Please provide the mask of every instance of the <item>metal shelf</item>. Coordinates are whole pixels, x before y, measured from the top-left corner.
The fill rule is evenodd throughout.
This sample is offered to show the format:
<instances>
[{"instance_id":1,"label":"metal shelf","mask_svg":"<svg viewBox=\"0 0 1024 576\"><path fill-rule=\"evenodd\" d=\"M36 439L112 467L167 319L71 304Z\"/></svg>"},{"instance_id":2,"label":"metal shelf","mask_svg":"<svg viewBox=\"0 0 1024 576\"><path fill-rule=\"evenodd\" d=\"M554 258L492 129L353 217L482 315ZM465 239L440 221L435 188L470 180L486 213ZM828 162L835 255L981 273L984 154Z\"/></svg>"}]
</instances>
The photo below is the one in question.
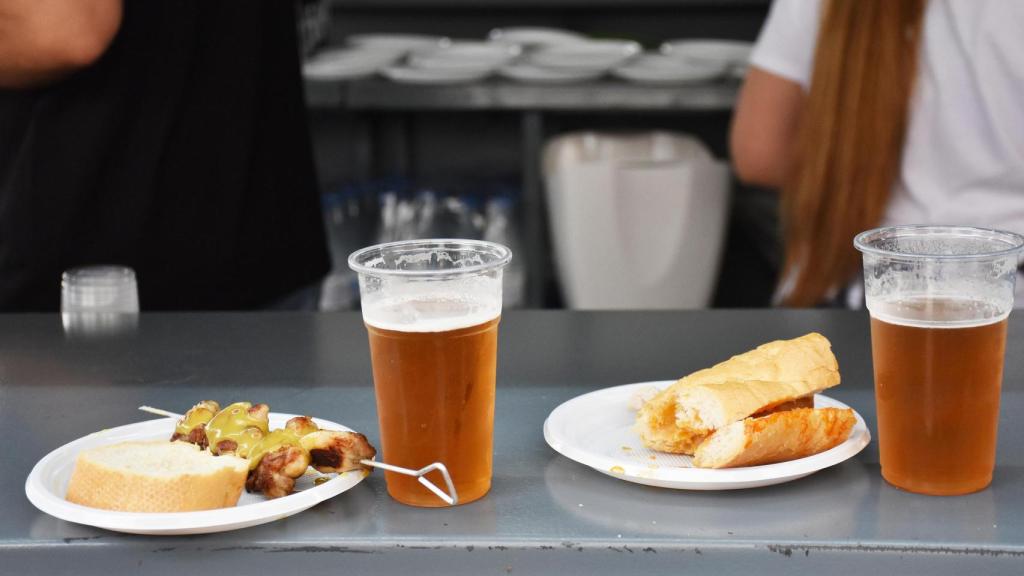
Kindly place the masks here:
<instances>
[{"instance_id":1,"label":"metal shelf","mask_svg":"<svg viewBox=\"0 0 1024 576\"><path fill-rule=\"evenodd\" d=\"M314 107L338 107L353 110L435 111L481 110L588 112L642 111L718 111L732 109L740 85L735 80L677 86L643 85L607 80L575 84L531 84L500 80L448 85L424 85L402 84L380 79L365 79L348 82L306 81L307 102Z\"/></svg>"},{"instance_id":2,"label":"metal shelf","mask_svg":"<svg viewBox=\"0 0 1024 576\"><path fill-rule=\"evenodd\" d=\"M425 85L403 84L375 78L344 82L306 81L306 98L309 106L371 112L377 122L392 115L391 130L399 149L408 151L405 134L408 134L407 112L446 112L507 111L518 114L520 122L520 145L522 152L522 189L523 241L528 263L527 306L538 307L544 303L544 292L551 270L547 213L542 187L541 153L546 135L545 114L630 112L635 113L718 112L728 111L734 106L740 85L735 79L699 84L671 86L633 84L609 79L585 83L556 85L530 84L494 79L481 82L449 85Z\"/></svg>"}]
</instances>

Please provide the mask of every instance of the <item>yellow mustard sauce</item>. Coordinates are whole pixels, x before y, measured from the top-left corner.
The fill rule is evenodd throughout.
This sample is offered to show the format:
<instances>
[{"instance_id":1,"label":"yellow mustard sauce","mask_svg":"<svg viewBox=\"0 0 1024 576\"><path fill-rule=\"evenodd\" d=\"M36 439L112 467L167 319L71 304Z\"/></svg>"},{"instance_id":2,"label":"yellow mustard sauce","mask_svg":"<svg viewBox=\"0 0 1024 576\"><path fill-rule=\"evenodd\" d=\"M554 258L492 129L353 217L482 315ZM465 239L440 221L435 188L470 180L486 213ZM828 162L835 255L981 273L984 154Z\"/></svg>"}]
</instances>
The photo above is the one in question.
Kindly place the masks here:
<instances>
[{"instance_id":1,"label":"yellow mustard sauce","mask_svg":"<svg viewBox=\"0 0 1024 576\"><path fill-rule=\"evenodd\" d=\"M264 455L271 453L284 446L292 446L301 448L300 441L300 436L293 431L288 429L277 429L265 436L255 443L248 455L250 470L255 469L258 465Z\"/></svg>"},{"instance_id":2,"label":"yellow mustard sauce","mask_svg":"<svg viewBox=\"0 0 1024 576\"><path fill-rule=\"evenodd\" d=\"M287 421L284 429L274 430L260 440L254 445L249 453L250 470L255 469L264 455L271 453L284 446L292 446L305 450L300 441L303 436L319 430L318 426L308 417L296 417Z\"/></svg>"},{"instance_id":3,"label":"yellow mustard sauce","mask_svg":"<svg viewBox=\"0 0 1024 576\"><path fill-rule=\"evenodd\" d=\"M207 424L220 409L219 405L216 401L204 400L192 407L178 422L175 429L175 433L186 436L197 426L201 424Z\"/></svg>"},{"instance_id":4,"label":"yellow mustard sauce","mask_svg":"<svg viewBox=\"0 0 1024 576\"><path fill-rule=\"evenodd\" d=\"M220 454L218 443L225 440L233 440L237 445L233 453L240 457L246 458L252 449L263 437L269 433L268 420L265 411L262 416L250 414L251 402L237 402L226 407L215 415L206 426L206 434L210 450L215 454Z\"/></svg>"}]
</instances>

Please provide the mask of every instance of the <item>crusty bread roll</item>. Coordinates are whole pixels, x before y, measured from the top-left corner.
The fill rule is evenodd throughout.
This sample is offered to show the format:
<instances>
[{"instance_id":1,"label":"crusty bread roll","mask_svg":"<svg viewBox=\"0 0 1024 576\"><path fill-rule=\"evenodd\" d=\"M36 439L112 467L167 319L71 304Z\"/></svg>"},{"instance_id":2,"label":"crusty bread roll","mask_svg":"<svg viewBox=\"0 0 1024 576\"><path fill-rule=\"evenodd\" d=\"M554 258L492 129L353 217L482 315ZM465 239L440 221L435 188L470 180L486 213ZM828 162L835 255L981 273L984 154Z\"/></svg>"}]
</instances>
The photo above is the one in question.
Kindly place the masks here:
<instances>
[{"instance_id":1,"label":"crusty bread roll","mask_svg":"<svg viewBox=\"0 0 1024 576\"><path fill-rule=\"evenodd\" d=\"M819 409L799 409L774 413L760 418L750 418L735 422L719 429L697 447L693 461L698 468L719 468L758 465L784 461L805 457L827 450L842 443L849 437L856 420L852 409L823 408Z\"/></svg>"},{"instance_id":2,"label":"crusty bread roll","mask_svg":"<svg viewBox=\"0 0 1024 576\"><path fill-rule=\"evenodd\" d=\"M815 332L792 340L770 342L748 352L736 356L711 368L698 371L680 380L642 405L638 413L636 429L645 445L656 450L675 453L692 454L699 444L717 428L760 412L768 411L777 406L814 394L839 383L838 364L825 337Z\"/></svg>"},{"instance_id":3,"label":"crusty bread roll","mask_svg":"<svg viewBox=\"0 0 1024 576\"><path fill-rule=\"evenodd\" d=\"M138 512L177 512L203 510L234 506L238 501L245 482L249 466L246 460L232 456L215 456L193 444L160 440L147 442L127 442L86 450L78 455L66 495L68 501L92 507L112 510Z\"/></svg>"},{"instance_id":4,"label":"crusty bread roll","mask_svg":"<svg viewBox=\"0 0 1024 576\"><path fill-rule=\"evenodd\" d=\"M802 408L815 408L814 395L809 395L775 405L766 407L751 415L751 417L757 417L766 416L772 413Z\"/></svg>"}]
</instances>

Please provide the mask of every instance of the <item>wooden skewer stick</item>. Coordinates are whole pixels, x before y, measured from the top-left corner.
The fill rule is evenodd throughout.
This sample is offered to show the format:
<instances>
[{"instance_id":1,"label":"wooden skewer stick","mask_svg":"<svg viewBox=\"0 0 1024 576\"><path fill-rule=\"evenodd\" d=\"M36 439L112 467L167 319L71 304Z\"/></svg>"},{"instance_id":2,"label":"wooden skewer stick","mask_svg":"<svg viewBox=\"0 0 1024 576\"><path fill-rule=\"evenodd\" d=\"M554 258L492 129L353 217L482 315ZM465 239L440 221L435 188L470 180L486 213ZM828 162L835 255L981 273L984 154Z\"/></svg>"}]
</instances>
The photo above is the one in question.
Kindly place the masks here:
<instances>
[{"instance_id":1,"label":"wooden skewer stick","mask_svg":"<svg viewBox=\"0 0 1024 576\"><path fill-rule=\"evenodd\" d=\"M181 418L181 415L172 412L157 408L144 405L138 407L139 410L156 415L168 417L173 418Z\"/></svg>"}]
</instances>

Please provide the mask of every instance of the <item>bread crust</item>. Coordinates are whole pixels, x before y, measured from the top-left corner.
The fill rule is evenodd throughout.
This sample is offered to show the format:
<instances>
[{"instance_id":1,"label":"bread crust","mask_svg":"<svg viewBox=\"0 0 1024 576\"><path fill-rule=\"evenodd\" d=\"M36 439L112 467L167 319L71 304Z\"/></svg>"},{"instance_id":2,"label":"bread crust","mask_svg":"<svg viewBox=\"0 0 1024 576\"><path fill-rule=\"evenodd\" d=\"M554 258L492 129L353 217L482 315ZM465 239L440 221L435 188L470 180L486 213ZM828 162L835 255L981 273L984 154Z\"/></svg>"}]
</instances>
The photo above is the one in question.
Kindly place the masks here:
<instances>
[{"instance_id":1,"label":"bread crust","mask_svg":"<svg viewBox=\"0 0 1024 576\"><path fill-rule=\"evenodd\" d=\"M246 461L232 456L214 456L194 445L181 442L161 441L151 442L130 442L84 451L78 455L66 495L67 501L100 509L135 512L184 512L236 506L245 483L248 467ZM122 450L127 456L138 450L167 450L168 465L176 472L172 475L151 474L111 465L98 457L99 451ZM195 473L190 463L195 461L182 459L181 446L189 446L192 450L225 465L202 473ZM175 470L174 458L181 459L180 470Z\"/></svg>"},{"instance_id":2,"label":"bread crust","mask_svg":"<svg viewBox=\"0 0 1024 576\"><path fill-rule=\"evenodd\" d=\"M718 430L697 447L693 461L695 466L703 468L719 468L760 465L806 457L832 448L847 440L857 419L851 409L830 408L812 409L801 409L778 412L759 418L749 418L733 423Z\"/></svg>"},{"instance_id":3,"label":"bread crust","mask_svg":"<svg viewBox=\"0 0 1024 576\"><path fill-rule=\"evenodd\" d=\"M828 340L819 333L811 333L795 339L775 341L761 345L754 350L733 357L708 369L701 370L681 379L642 405L638 413L636 429L646 447L665 452L691 454L717 428L760 412L770 411L774 407L806 397L838 384L840 380L838 365Z\"/></svg>"}]
</instances>

